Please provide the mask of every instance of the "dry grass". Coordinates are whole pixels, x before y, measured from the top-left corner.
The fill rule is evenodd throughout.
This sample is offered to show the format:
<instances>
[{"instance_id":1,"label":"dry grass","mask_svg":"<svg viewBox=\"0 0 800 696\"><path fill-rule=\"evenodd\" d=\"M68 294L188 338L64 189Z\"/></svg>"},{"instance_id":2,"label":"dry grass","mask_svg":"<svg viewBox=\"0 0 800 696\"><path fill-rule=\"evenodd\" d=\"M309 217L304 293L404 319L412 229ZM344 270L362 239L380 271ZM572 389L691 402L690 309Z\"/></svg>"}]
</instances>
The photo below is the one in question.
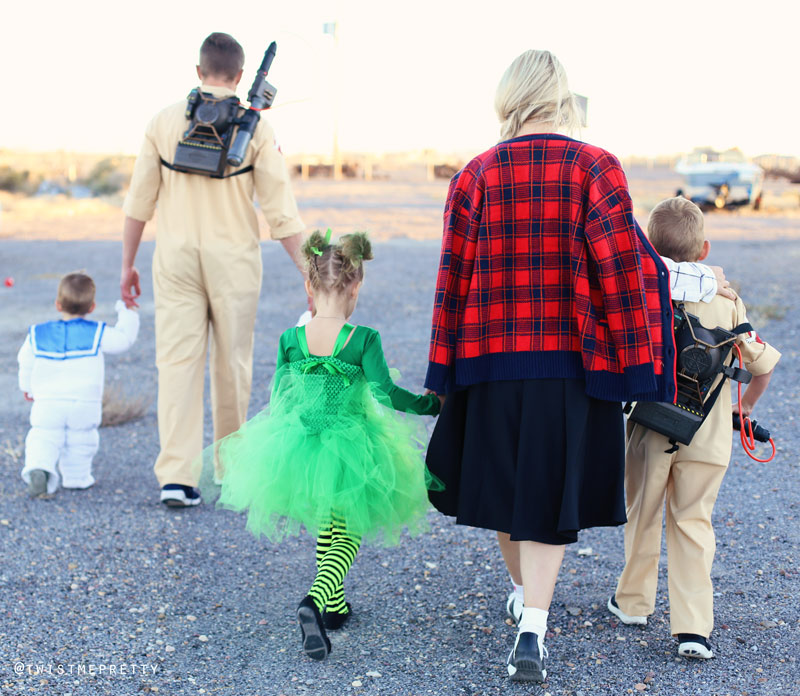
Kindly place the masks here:
<instances>
[{"instance_id":1,"label":"dry grass","mask_svg":"<svg viewBox=\"0 0 800 696\"><path fill-rule=\"evenodd\" d=\"M769 321L779 321L784 319L788 310L787 306L776 304L765 304L759 305L757 304L748 306L748 317L752 322L754 326L762 326Z\"/></svg>"},{"instance_id":2,"label":"dry grass","mask_svg":"<svg viewBox=\"0 0 800 696\"><path fill-rule=\"evenodd\" d=\"M20 436L15 443L11 441L13 440L7 439L0 445L0 453L6 456L11 463L16 466L20 465L24 457L24 440Z\"/></svg>"},{"instance_id":3,"label":"dry grass","mask_svg":"<svg viewBox=\"0 0 800 696\"><path fill-rule=\"evenodd\" d=\"M115 426L140 419L144 416L151 402L150 398L144 395L133 397L128 397L121 386L117 384L106 385L103 396L102 409L102 419L100 427Z\"/></svg>"}]
</instances>

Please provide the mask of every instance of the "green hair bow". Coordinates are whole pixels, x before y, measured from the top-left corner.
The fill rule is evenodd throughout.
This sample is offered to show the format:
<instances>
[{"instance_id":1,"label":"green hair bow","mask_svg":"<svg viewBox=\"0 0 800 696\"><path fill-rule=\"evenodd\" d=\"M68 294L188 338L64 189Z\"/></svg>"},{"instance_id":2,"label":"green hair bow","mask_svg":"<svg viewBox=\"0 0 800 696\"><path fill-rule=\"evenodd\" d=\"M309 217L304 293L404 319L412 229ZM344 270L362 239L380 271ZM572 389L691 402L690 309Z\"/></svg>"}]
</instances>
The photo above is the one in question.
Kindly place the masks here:
<instances>
[{"instance_id":1,"label":"green hair bow","mask_svg":"<svg viewBox=\"0 0 800 696\"><path fill-rule=\"evenodd\" d=\"M322 256L325 248L330 245L331 234L332 234L331 228L328 228L325 235L324 246L322 250L314 246L311 247L311 251L318 256Z\"/></svg>"}]
</instances>

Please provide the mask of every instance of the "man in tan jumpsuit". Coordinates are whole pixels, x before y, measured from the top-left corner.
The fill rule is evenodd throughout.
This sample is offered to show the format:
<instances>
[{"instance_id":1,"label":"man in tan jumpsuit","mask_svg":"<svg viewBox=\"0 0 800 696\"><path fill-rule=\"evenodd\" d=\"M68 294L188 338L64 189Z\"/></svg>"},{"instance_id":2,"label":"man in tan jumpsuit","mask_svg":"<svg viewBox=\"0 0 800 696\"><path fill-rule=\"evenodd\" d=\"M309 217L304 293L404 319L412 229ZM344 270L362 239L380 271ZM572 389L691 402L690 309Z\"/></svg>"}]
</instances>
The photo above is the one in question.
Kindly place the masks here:
<instances>
[{"instance_id":1,"label":"man in tan jumpsuit","mask_svg":"<svg viewBox=\"0 0 800 696\"><path fill-rule=\"evenodd\" d=\"M254 328L262 271L258 224L253 202L255 192L270 229L271 238L279 240L302 273L299 251L304 230L290 186L287 168L266 120L260 119L241 167L253 166L252 172L224 179L169 170L160 161L173 162L177 143L188 127L185 100L159 112L148 125L123 209L125 216L121 281L121 295L127 306L133 306L140 293L138 270L133 265L144 227L158 205L158 225L152 270L155 305L156 361L158 372L158 415L160 450L154 469L162 490L161 501L176 507L199 504L200 498L195 488L198 474L193 465L202 449L204 371L209 338L211 393L215 440L235 431L246 419L251 387ZM197 68L203 91L217 97L233 96L242 74L244 56L240 45L228 34L213 33L203 43Z\"/></svg>"},{"instance_id":2,"label":"man in tan jumpsuit","mask_svg":"<svg viewBox=\"0 0 800 696\"><path fill-rule=\"evenodd\" d=\"M671 633L679 638L679 654L686 657L709 658L714 656L707 640L713 628L713 588L710 574L715 551L715 536L711 521L712 511L731 455L732 439L732 410L738 410L738 404L732 405L730 385L726 384L689 445L682 444L672 453L669 438L638 424L628 423L625 482L628 520L625 530L625 567L619 579L615 594L608 602L608 609L625 624L645 624L655 607L662 528L662 513L665 509ZM682 197L662 201L652 212L648 226L648 236L658 252L677 261L703 261L711 245L703 237L703 214L694 204ZM742 415L749 416L756 402L766 388L781 353L762 341L754 331L738 336L736 343L741 349L743 365L753 376L742 398ZM718 295L710 303L684 302L686 311L698 317L703 326L731 330L747 321L745 306L737 296L734 301Z\"/></svg>"}]
</instances>

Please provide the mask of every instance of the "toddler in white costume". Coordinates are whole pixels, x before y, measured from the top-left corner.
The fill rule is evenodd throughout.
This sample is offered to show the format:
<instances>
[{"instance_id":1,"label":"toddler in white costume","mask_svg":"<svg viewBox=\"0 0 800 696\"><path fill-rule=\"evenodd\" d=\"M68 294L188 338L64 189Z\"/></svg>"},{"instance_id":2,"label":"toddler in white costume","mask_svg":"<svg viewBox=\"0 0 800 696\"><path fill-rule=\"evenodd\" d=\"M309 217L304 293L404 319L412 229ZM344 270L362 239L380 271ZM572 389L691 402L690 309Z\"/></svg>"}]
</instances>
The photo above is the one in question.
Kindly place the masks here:
<instances>
[{"instance_id":1,"label":"toddler in white costume","mask_svg":"<svg viewBox=\"0 0 800 696\"><path fill-rule=\"evenodd\" d=\"M100 423L104 382L104 355L124 352L135 342L139 327L139 315L118 300L115 307L119 320L114 327L84 318L95 308L95 284L85 273L71 273L63 277L59 285L56 307L62 314L62 319L31 326L26 339L18 353L19 371L19 386L27 399L33 401L30 418L31 428L26 437L24 466L21 473L32 495L53 494L61 484L65 488L87 488L93 485L92 461L99 444L98 427Z\"/></svg>"}]
</instances>

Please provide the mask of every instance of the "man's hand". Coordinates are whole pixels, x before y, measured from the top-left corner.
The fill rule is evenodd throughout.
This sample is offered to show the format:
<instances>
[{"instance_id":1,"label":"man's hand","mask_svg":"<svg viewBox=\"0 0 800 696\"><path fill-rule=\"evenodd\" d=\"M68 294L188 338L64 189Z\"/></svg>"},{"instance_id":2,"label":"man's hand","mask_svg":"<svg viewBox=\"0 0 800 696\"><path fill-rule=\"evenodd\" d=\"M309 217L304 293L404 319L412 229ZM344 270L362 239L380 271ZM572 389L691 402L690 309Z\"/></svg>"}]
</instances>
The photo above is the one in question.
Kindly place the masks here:
<instances>
[{"instance_id":1,"label":"man's hand","mask_svg":"<svg viewBox=\"0 0 800 696\"><path fill-rule=\"evenodd\" d=\"M139 307L135 300L141 295L139 273L134 264L136 255L144 230L145 222L126 216L123 229L122 269L120 285L121 297L127 308Z\"/></svg>"},{"instance_id":2,"label":"man's hand","mask_svg":"<svg viewBox=\"0 0 800 696\"><path fill-rule=\"evenodd\" d=\"M139 307L135 300L141 295L139 272L133 265L130 268L122 268L120 285L121 297L127 308Z\"/></svg>"},{"instance_id":3,"label":"man's hand","mask_svg":"<svg viewBox=\"0 0 800 696\"><path fill-rule=\"evenodd\" d=\"M736 299L736 295L730 287L730 283L726 280L723 268L718 266L710 266L710 269L714 272L717 282L717 294L721 295L729 299L734 300Z\"/></svg>"}]
</instances>

